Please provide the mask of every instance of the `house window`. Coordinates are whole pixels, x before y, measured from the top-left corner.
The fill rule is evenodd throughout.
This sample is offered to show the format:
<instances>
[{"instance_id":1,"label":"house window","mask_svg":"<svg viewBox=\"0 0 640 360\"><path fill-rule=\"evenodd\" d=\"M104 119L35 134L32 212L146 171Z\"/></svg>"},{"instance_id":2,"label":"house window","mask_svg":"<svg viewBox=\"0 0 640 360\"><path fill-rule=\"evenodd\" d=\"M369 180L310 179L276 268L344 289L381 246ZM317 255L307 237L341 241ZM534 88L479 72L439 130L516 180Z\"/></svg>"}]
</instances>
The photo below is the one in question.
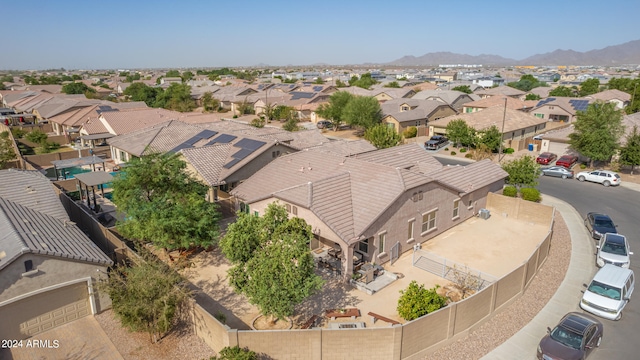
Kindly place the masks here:
<instances>
[{"instance_id":1,"label":"house window","mask_svg":"<svg viewBox=\"0 0 640 360\"><path fill-rule=\"evenodd\" d=\"M26 260L25 262L24 260L25 272L33 271L33 264L32 260Z\"/></svg>"},{"instance_id":2,"label":"house window","mask_svg":"<svg viewBox=\"0 0 640 360\"><path fill-rule=\"evenodd\" d=\"M539 118L544 119L544 114L534 114L535 116Z\"/></svg>"},{"instance_id":3,"label":"house window","mask_svg":"<svg viewBox=\"0 0 640 360\"><path fill-rule=\"evenodd\" d=\"M409 111L409 106L404 105L403 107L402 105L401 111Z\"/></svg>"},{"instance_id":4,"label":"house window","mask_svg":"<svg viewBox=\"0 0 640 360\"><path fill-rule=\"evenodd\" d=\"M453 207L453 217L454 219L459 217L459 209L460 199L456 199L458 200L454 200Z\"/></svg>"},{"instance_id":5,"label":"house window","mask_svg":"<svg viewBox=\"0 0 640 360\"><path fill-rule=\"evenodd\" d=\"M379 253L384 253L386 237L386 232L379 234L378 243L378 247Z\"/></svg>"},{"instance_id":6,"label":"house window","mask_svg":"<svg viewBox=\"0 0 640 360\"><path fill-rule=\"evenodd\" d=\"M292 210L293 215L296 215L296 217L298 213L297 208L298 207L294 206L293 205Z\"/></svg>"},{"instance_id":7,"label":"house window","mask_svg":"<svg viewBox=\"0 0 640 360\"><path fill-rule=\"evenodd\" d=\"M420 191L418 193L418 200L423 200L423 193L424 192Z\"/></svg>"},{"instance_id":8,"label":"house window","mask_svg":"<svg viewBox=\"0 0 640 360\"><path fill-rule=\"evenodd\" d=\"M424 214L423 213L422 220L422 232L424 233L436 228L436 217L437 209Z\"/></svg>"},{"instance_id":9,"label":"house window","mask_svg":"<svg viewBox=\"0 0 640 360\"><path fill-rule=\"evenodd\" d=\"M359 242L358 245L358 250L363 253L367 254L368 253L369 239L365 239L365 240Z\"/></svg>"},{"instance_id":10,"label":"house window","mask_svg":"<svg viewBox=\"0 0 640 360\"><path fill-rule=\"evenodd\" d=\"M290 213L291 211L291 205L289 204L285 204L285 206L287 213Z\"/></svg>"},{"instance_id":11,"label":"house window","mask_svg":"<svg viewBox=\"0 0 640 360\"><path fill-rule=\"evenodd\" d=\"M258 211L254 211L254 215L255 217L259 217L259 212Z\"/></svg>"},{"instance_id":12,"label":"house window","mask_svg":"<svg viewBox=\"0 0 640 360\"><path fill-rule=\"evenodd\" d=\"M421 125L421 121L419 120L417 120L415 124L416 127L420 127Z\"/></svg>"},{"instance_id":13,"label":"house window","mask_svg":"<svg viewBox=\"0 0 640 360\"><path fill-rule=\"evenodd\" d=\"M122 161L126 161L126 153L124 151L120 151L120 160Z\"/></svg>"},{"instance_id":14,"label":"house window","mask_svg":"<svg viewBox=\"0 0 640 360\"><path fill-rule=\"evenodd\" d=\"M413 235L414 231L415 220L410 220L408 224L408 230L407 239L409 240L413 239Z\"/></svg>"},{"instance_id":15,"label":"house window","mask_svg":"<svg viewBox=\"0 0 640 360\"><path fill-rule=\"evenodd\" d=\"M465 112L467 113L471 113L473 112L473 108L467 107L466 109L465 107Z\"/></svg>"},{"instance_id":16,"label":"house window","mask_svg":"<svg viewBox=\"0 0 640 360\"><path fill-rule=\"evenodd\" d=\"M278 150L274 151L272 153L272 158L276 158L280 155L280 151Z\"/></svg>"}]
</instances>

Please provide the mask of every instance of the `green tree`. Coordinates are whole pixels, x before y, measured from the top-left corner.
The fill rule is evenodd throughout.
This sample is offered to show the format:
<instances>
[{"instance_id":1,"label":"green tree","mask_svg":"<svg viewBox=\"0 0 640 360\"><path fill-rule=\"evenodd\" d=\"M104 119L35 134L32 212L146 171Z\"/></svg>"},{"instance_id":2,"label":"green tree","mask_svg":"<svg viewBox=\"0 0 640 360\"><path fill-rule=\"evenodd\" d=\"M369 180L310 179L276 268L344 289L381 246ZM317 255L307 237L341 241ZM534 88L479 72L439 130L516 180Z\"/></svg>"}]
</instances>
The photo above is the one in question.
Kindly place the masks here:
<instances>
[{"instance_id":1,"label":"green tree","mask_svg":"<svg viewBox=\"0 0 640 360\"><path fill-rule=\"evenodd\" d=\"M66 94L76 94L95 93L94 89L90 88L85 84L80 82L76 82L74 83L70 83L63 86L62 87L61 91Z\"/></svg>"},{"instance_id":2,"label":"green tree","mask_svg":"<svg viewBox=\"0 0 640 360\"><path fill-rule=\"evenodd\" d=\"M467 94L471 94L472 92L472 91L468 85L460 85L455 87L451 90L459 91Z\"/></svg>"},{"instance_id":3,"label":"green tree","mask_svg":"<svg viewBox=\"0 0 640 360\"><path fill-rule=\"evenodd\" d=\"M72 76L72 81L82 80L82 77L80 75L74 74Z\"/></svg>"},{"instance_id":4,"label":"green tree","mask_svg":"<svg viewBox=\"0 0 640 360\"><path fill-rule=\"evenodd\" d=\"M632 114L640 111L640 77L635 79L623 78L617 78L613 77L615 78L610 79L607 85L609 89L615 89L626 92L631 95L630 105L626 106L625 110L627 114Z\"/></svg>"},{"instance_id":5,"label":"green tree","mask_svg":"<svg viewBox=\"0 0 640 360\"><path fill-rule=\"evenodd\" d=\"M506 85L508 86L527 92L534 88L539 87L544 87L549 86L545 82L541 82L536 79L533 75L528 74L526 75L522 75L519 81L515 82L511 82Z\"/></svg>"},{"instance_id":6,"label":"green tree","mask_svg":"<svg viewBox=\"0 0 640 360\"><path fill-rule=\"evenodd\" d=\"M143 101L150 107L154 106L158 95L163 90L155 88L149 86L143 83L133 83L124 90L123 94L129 97L133 101Z\"/></svg>"},{"instance_id":7,"label":"green tree","mask_svg":"<svg viewBox=\"0 0 640 360\"><path fill-rule=\"evenodd\" d=\"M555 96L556 97L573 97L577 95L576 90L565 86L562 86L562 85L557 87L549 92L549 96L551 97Z\"/></svg>"},{"instance_id":8,"label":"green tree","mask_svg":"<svg viewBox=\"0 0 640 360\"><path fill-rule=\"evenodd\" d=\"M192 79L194 76L194 74L190 71L184 71L181 76L183 84L184 83L185 83Z\"/></svg>"},{"instance_id":9,"label":"green tree","mask_svg":"<svg viewBox=\"0 0 640 360\"><path fill-rule=\"evenodd\" d=\"M624 130L622 123L622 112L616 108L615 103L609 103L597 102L588 105L586 112L581 111L577 112L577 118L574 124L574 132L569 135L569 142L572 148L591 160L590 166L593 167L593 161L609 161L619 147L619 142Z\"/></svg>"},{"instance_id":10,"label":"green tree","mask_svg":"<svg viewBox=\"0 0 640 360\"><path fill-rule=\"evenodd\" d=\"M401 87L399 83L396 81L392 81L384 85L384 87L389 88L399 88Z\"/></svg>"},{"instance_id":11,"label":"green tree","mask_svg":"<svg viewBox=\"0 0 640 360\"><path fill-rule=\"evenodd\" d=\"M165 77L181 77L180 72L177 70L169 70L165 75Z\"/></svg>"},{"instance_id":12,"label":"green tree","mask_svg":"<svg viewBox=\"0 0 640 360\"><path fill-rule=\"evenodd\" d=\"M322 117L331 121L335 131L337 131L342 123L344 122L344 118L343 114L346 106L354 97L351 93L344 91L337 91L332 94L329 98L329 102L321 104L315 112Z\"/></svg>"},{"instance_id":13,"label":"green tree","mask_svg":"<svg viewBox=\"0 0 640 360\"><path fill-rule=\"evenodd\" d=\"M218 110L220 107L220 101L212 96L212 92L205 92L203 95L202 99L203 111L206 112L212 112Z\"/></svg>"},{"instance_id":14,"label":"green tree","mask_svg":"<svg viewBox=\"0 0 640 360\"><path fill-rule=\"evenodd\" d=\"M39 144L45 141L47 141L48 137L47 133L44 132L38 129L37 129L30 132L25 135L25 138L31 142Z\"/></svg>"},{"instance_id":15,"label":"green tree","mask_svg":"<svg viewBox=\"0 0 640 360\"><path fill-rule=\"evenodd\" d=\"M429 313L439 310L441 308L446 306L447 302L447 298L437 293L438 285L430 289L426 289L423 283L419 285L415 280L412 280L407 289L399 291L401 295L398 301L397 310L398 314L404 319L408 321L414 320Z\"/></svg>"},{"instance_id":16,"label":"green tree","mask_svg":"<svg viewBox=\"0 0 640 360\"><path fill-rule=\"evenodd\" d=\"M238 212L236 221L228 226L226 234L220 241L220 248L225 257L233 263L245 263L252 258L255 251L263 244L264 240L262 224L264 219L242 212Z\"/></svg>"},{"instance_id":17,"label":"green tree","mask_svg":"<svg viewBox=\"0 0 640 360\"><path fill-rule=\"evenodd\" d=\"M321 77L317 77L314 81L313 83L316 84L321 85L325 83L325 82Z\"/></svg>"},{"instance_id":18,"label":"green tree","mask_svg":"<svg viewBox=\"0 0 640 360\"><path fill-rule=\"evenodd\" d=\"M246 97L242 102L238 104L237 109L238 113L241 115L252 114L254 113L254 109L253 104L247 101Z\"/></svg>"},{"instance_id":19,"label":"green tree","mask_svg":"<svg viewBox=\"0 0 640 360\"><path fill-rule=\"evenodd\" d=\"M125 82L127 82L131 83L136 80L140 80L141 76L139 73L136 73L132 75L127 75L125 79Z\"/></svg>"},{"instance_id":20,"label":"green tree","mask_svg":"<svg viewBox=\"0 0 640 360\"><path fill-rule=\"evenodd\" d=\"M496 125L492 125L492 126L480 132L477 140L477 144L482 144L486 146L491 152L499 152L500 144L503 138L502 134Z\"/></svg>"},{"instance_id":21,"label":"green tree","mask_svg":"<svg viewBox=\"0 0 640 360\"><path fill-rule=\"evenodd\" d=\"M240 348L238 345L233 347L225 347L219 351L219 356L215 357L211 357L210 360L258 360L258 356L255 352L250 350L247 348Z\"/></svg>"},{"instance_id":22,"label":"green tree","mask_svg":"<svg viewBox=\"0 0 640 360\"><path fill-rule=\"evenodd\" d=\"M10 161L15 159L16 155L14 149L11 138L8 131L3 131L5 132L0 133L0 169L3 169L6 164Z\"/></svg>"},{"instance_id":23,"label":"green tree","mask_svg":"<svg viewBox=\"0 0 640 360\"><path fill-rule=\"evenodd\" d=\"M462 119L457 119L449 122L446 127L446 133L448 137L457 147L464 146L468 146L472 144L475 136L475 130L471 127Z\"/></svg>"},{"instance_id":24,"label":"green tree","mask_svg":"<svg viewBox=\"0 0 640 360\"><path fill-rule=\"evenodd\" d=\"M538 185L538 179L541 174L540 165L536 163L535 159L532 156L526 155L523 157L509 161L507 161L502 164L502 168L508 173L508 177L506 179L506 183L517 186L519 188L524 186L529 187L534 187Z\"/></svg>"},{"instance_id":25,"label":"green tree","mask_svg":"<svg viewBox=\"0 0 640 360\"><path fill-rule=\"evenodd\" d=\"M540 100L541 98L540 96L536 94L531 93L526 95L525 100Z\"/></svg>"},{"instance_id":26,"label":"green tree","mask_svg":"<svg viewBox=\"0 0 640 360\"><path fill-rule=\"evenodd\" d=\"M402 137L396 132L395 128L382 123L369 128L365 131L364 138L377 148L379 149L383 149L391 147L396 146L402 141Z\"/></svg>"},{"instance_id":27,"label":"green tree","mask_svg":"<svg viewBox=\"0 0 640 360\"><path fill-rule=\"evenodd\" d=\"M195 107L195 102L191 95L191 87L185 84L173 83L164 91L157 95L154 107L162 107L162 108L174 110L182 112L187 112L192 111Z\"/></svg>"},{"instance_id":28,"label":"green tree","mask_svg":"<svg viewBox=\"0 0 640 360\"><path fill-rule=\"evenodd\" d=\"M356 96L346 104L342 114L344 121L351 126L357 126L366 129L370 128L380 123L382 116L382 112L379 103L375 97Z\"/></svg>"},{"instance_id":29,"label":"green tree","mask_svg":"<svg viewBox=\"0 0 640 360\"><path fill-rule=\"evenodd\" d=\"M631 174L633 175L634 168L640 165L640 134L638 131L638 127L634 125L632 132L628 135L626 139L626 143L620 150L620 164L631 166Z\"/></svg>"},{"instance_id":30,"label":"green tree","mask_svg":"<svg viewBox=\"0 0 640 360\"><path fill-rule=\"evenodd\" d=\"M348 84L345 83L339 79L337 79L335 85L339 88L348 87Z\"/></svg>"},{"instance_id":31,"label":"green tree","mask_svg":"<svg viewBox=\"0 0 640 360\"><path fill-rule=\"evenodd\" d=\"M173 250L177 249L181 250L193 247L208 247L216 243L219 235L218 221L220 217L216 204L204 200L208 190L207 186L194 179L185 171L186 163L176 154L162 154L152 153L139 158L134 158L113 181L113 201L120 210L126 214L125 220L119 223L119 230L123 235L132 239L150 243L163 248Z\"/></svg>"},{"instance_id":32,"label":"green tree","mask_svg":"<svg viewBox=\"0 0 640 360\"><path fill-rule=\"evenodd\" d=\"M141 261L130 267L122 266L117 267L111 271L107 281L100 283L98 287L106 290L112 301L112 308L124 327L132 331L148 332L152 342L156 342L171 329L177 318L183 305L191 295L183 278L165 264L149 258L145 261Z\"/></svg>"},{"instance_id":33,"label":"green tree","mask_svg":"<svg viewBox=\"0 0 640 360\"><path fill-rule=\"evenodd\" d=\"M241 226L233 229L234 233L222 242L225 255L229 252L234 259L235 266L229 270L230 282L236 291L245 294L251 303L259 307L263 315L272 317L273 321L292 315L295 306L321 288L324 281L314 273L314 263L309 248L309 244L313 235L311 228L303 219L297 218L288 219L286 210L283 206L272 203L267 208L264 216L249 221L243 216ZM234 246L232 238L238 239L240 230L247 230L257 241L248 238L240 239L242 250L229 250Z\"/></svg>"},{"instance_id":34,"label":"green tree","mask_svg":"<svg viewBox=\"0 0 640 360\"><path fill-rule=\"evenodd\" d=\"M349 82L350 87L351 86L355 86L360 87L365 89L369 89L372 86L378 83L377 81L372 78L371 73L365 73L360 76L360 78L356 77L358 76L353 76Z\"/></svg>"},{"instance_id":35,"label":"green tree","mask_svg":"<svg viewBox=\"0 0 640 360\"><path fill-rule=\"evenodd\" d=\"M599 90L600 85L600 81L598 79L592 78L585 81L580 84L579 96L582 97L597 93Z\"/></svg>"},{"instance_id":36,"label":"green tree","mask_svg":"<svg viewBox=\"0 0 640 360\"><path fill-rule=\"evenodd\" d=\"M297 119L293 118L289 118L282 126L282 130L283 129L290 132L298 131L301 129L299 128Z\"/></svg>"}]
</instances>

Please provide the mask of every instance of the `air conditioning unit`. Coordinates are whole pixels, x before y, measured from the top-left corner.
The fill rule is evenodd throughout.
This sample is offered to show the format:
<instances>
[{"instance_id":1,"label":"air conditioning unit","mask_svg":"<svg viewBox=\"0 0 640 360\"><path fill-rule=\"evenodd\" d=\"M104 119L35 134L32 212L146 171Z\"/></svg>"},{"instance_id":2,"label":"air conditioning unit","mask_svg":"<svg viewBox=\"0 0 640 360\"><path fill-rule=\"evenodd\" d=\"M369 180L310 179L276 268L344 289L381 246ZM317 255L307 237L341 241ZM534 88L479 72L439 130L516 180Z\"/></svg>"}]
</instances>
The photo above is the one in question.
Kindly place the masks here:
<instances>
[{"instance_id":1,"label":"air conditioning unit","mask_svg":"<svg viewBox=\"0 0 640 360\"><path fill-rule=\"evenodd\" d=\"M478 216L481 218L486 220L490 218L490 211L487 209L482 208L482 209L479 210Z\"/></svg>"},{"instance_id":2,"label":"air conditioning unit","mask_svg":"<svg viewBox=\"0 0 640 360\"><path fill-rule=\"evenodd\" d=\"M421 244L419 243L415 244L413 247L413 251L416 251L421 249Z\"/></svg>"}]
</instances>

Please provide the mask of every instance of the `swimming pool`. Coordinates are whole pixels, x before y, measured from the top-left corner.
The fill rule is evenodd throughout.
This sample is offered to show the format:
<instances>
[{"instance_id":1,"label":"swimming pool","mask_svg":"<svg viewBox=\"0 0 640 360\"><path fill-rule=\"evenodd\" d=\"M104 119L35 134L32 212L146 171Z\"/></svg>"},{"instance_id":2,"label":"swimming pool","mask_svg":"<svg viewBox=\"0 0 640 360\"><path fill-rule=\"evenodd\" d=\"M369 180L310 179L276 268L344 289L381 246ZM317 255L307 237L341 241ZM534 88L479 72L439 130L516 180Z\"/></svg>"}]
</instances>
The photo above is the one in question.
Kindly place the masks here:
<instances>
[{"instance_id":1,"label":"swimming pool","mask_svg":"<svg viewBox=\"0 0 640 360\"><path fill-rule=\"evenodd\" d=\"M59 180L63 180L64 178L63 172L66 172L66 178L67 180L71 179L75 179L75 175L83 173L91 172L93 170L79 167L70 167L72 168L59 169L58 172ZM49 168L45 170L45 176L50 179L56 180L55 168ZM110 172L111 176L116 176L117 172ZM104 187L111 187L111 183L106 183Z\"/></svg>"}]
</instances>

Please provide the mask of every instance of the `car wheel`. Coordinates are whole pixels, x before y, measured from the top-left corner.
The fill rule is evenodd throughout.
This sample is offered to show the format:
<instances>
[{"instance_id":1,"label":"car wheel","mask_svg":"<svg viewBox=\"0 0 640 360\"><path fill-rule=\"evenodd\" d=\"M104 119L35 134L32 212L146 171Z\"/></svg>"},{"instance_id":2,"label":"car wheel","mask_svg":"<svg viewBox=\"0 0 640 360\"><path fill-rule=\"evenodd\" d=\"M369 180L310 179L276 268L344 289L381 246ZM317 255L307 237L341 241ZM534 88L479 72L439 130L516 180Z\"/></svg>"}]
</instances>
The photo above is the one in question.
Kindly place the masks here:
<instances>
[{"instance_id":1,"label":"car wheel","mask_svg":"<svg viewBox=\"0 0 640 360\"><path fill-rule=\"evenodd\" d=\"M596 343L596 347L599 347L601 344L602 336L599 336Z\"/></svg>"},{"instance_id":2,"label":"car wheel","mask_svg":"<svg viewBox=\"0 0 640 360\"><path fill-rule=\"evenodd\" d=\"M604 181L603 184L605 187L609 187L611 185L609 181Z\"/></svg>"},{"instance_id":3,"label":"car wheel","mask_svg":"<svg viewBox=\"0 0 640 360\"><path fill-rule=\"evenodd\" d=\"M583 176L581 176L577 179L581 182L584 182L585 181L585 177Z\"/></svg>"},{"instance_id":4,"label":"car wheel","mask_svg":"<svg viewBox=\"0 0 640 360\"><path fill-rule=\"evenodd\" d=\"M562 179L567 179L567 175L562 175Z\"/></svg>"}]
</instances>

